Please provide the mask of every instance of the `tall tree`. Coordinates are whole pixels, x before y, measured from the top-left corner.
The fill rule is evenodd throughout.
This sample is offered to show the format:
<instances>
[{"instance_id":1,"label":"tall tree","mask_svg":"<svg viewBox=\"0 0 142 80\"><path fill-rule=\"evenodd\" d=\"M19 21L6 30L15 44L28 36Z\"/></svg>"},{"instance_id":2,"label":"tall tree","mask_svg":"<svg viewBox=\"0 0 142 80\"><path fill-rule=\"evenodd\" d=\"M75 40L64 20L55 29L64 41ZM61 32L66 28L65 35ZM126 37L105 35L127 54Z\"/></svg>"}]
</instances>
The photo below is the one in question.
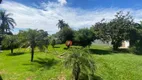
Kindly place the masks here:
<instances>
[{"instance_id":1,"label":"tall tree","mask_svg":"<svg viewBox=\"0 0 142 80\"><path fill-rule=\"evenodd\" d=\"M15 35L5 35L4 40L3 38L2 45L5 47L9 47L11 51L11 54L13 54L13 50L15 46L16 47L19 43L18 37Z\"/></svg>"},{"instance_id":2,"label":"tall tree","mask_svg":"<svg viewBox=\"0 0 142 80\"><path fill-rule=\"evenodd\" d=\"M12 30L16 24L15 20L9 16L12 15L10 13L6 13L6 11L2 11L4 10L0 11L0 19L2 22L0 28L0 29L2 33L2 34L10 32L11 28Z\"/></svg>"},{"instance_id":3,"label":"tall tree","mask_svg":"<svg viewBox=\"0 0 142 80\"><path fill-rule=\"evenodd\" d=\"M60 21L57 23L58 28L60 28L60 31L55 34L56 38L58 38L58 42L59 41L62 43L64 43L68 40L72 40L73 39L73 35L74 31L69 27L69 25L62 20L58 20Z\"/></svg>"},{"instance_id":4,"label":"tall tree","mask_svg":"<svg viewBox=\"0 0 142 80\"><path fill-rule=\"evenodd\" d=\"M95 39L94 34L91 30L87 28L82 28L84 29L80 29L77 31L75 31L74 36L74 42L83 47L90 46L91 44L94 40Z\"/></svg>"},{"instance_id":5,"label":"tall tree","mask_svg":"<svg viewBox=\"0 0 142 80\"><path fill-rule=\"evenodd\" d=\"M95 69L95 65L93 60L92 59L91 55L86 51L80 50L73 50L71 54L66 58L65 62L65 66L67 67L71 67L72 69L72 74L74 78L74 80L79 80L80 79L80 75L83 74L88 74L86 75L90 74L94 74Z\"/></svg>"},{"instance_id":6,"label":"tall tree","mask_svg":"<svg viewBox=\"0 0 142 80\"><path fill-rule=\"evenodd\" d=\"M21 41L23 44L31 47L31 62L33 62L34 54L34 50L36 46L41 50L45 50L43 49L45 45L46 48L48 44L48 40L47 36L48 38L48 33L46 31L40 30L39 31L37 30L28 29L27 31L20 31L19 34L18 34L21 40Z\"/></svg>"},{"instance_id":7,"label":"tall tree","mask_svg":"<svg viewBox=\"0 0 142 80\"><path fill-rule=\"evenodd\" d=\"M138 23L134 23L132 28L131 28L129 33L130 43L130 47L136 46L134 45L136 44L139 39L140 41L141 35L141 33L140 33L142 30L142 25Z\"/></svg>"},{"instance_id":8,"label":"tall tree","mask_svg":"<svg viewBox=\"0 0 142 80\"><path fill-rule=\"evenodd\" d=\"M131 29L130 34L130 51L131 51L137 54L142 54L141 51L142 53L142 23L138 24L140 23L136 23L132 26L135 26Z\"/></svg>"},{"instance_id":9,"label":"tall tree","mask_svg":"<svg viewBox=\"0 0 142 80\"><path fill-rule=\"evenodd\" d=\"M101 24L103 23L96 23L94 27L94 29L100 28L98 30L100 30L100 34L103 35L99 38L103 38L103 40L109 41L109 40L111 41L113 46L113 50L118 50L118 47L121 46L122 41L124 40L128 40L130 39L129 34L130 31L133 26L133 19L130 15L129 12L126 14L124 14L122 11L118 12L117 11L117 15L116 13L114 20L113 18L110 22L106 23ZM102 27L99 28L99 26L100 26Z\"/></svg>"},{"instance_id":10,"label":"tall tree","mask_svg":"<svg viewBox=\"0 0 142 80\"><path fill-rule=\"evenodd\" d=\"M68 27L70 26L66 23L64 22L66 21L60 20L59 19L57 24L58 28L60 28L61 31L64 27Z\"/></svg>"},{"instance_id":11,"label":"tall tree","mask_svg":"<svg viewBox=\"0 0 142 80\"><path fill-rule=\"evenodd\" d=\"M56 40L54 38L51 43L52 47L54 48L56 44Z\"/></svg>"},{"instance_id":12,"label":"tall tree","mask_svg":"<svg viewBox=\"0 0 142 80\"><path fill-rule=\"evenodd\" d=\"M68 40L73 40L74 31L69 27L65 27L59 31L58 34L59 36L58 37L62 42L63 43L64 43Z\"/></svg>"},{"instance_id":13,"label":"tall tree","mask_svg":"<svg viewBox=\"0 0 142 80\"><path fill-rule=\"evenodd\" d=\"M106 20L104 19L100 20L102 21L96 23L93 27L91 27L92 32L93 30L94 36L96 39L99 39L104 42L109 42L110 40L110 36L107 34L109 34L109 30L107 26L108 23L104 21Z\"/></svg>"},{"instance_id":14,"label":"tall tree","mask_svg":"<svg viewBox=\"0 0 142 80\"><path fill-rule=\"evenodd\" d=\"M122 41L125 40L129 40L129 33L130 29L133 27L132 23L133 25L133 20L131 16L129 15L129 11L128 13L124 15L123 12L119 11L121 12L118 12L115 16L116 18L112 20L108 23L109 31L110 31L109 35L110 35L113 46L113 50L117 50L119 46L121 46Z\"/></svg>"},{"instance_id":15,"label":"tall tree","mask_svg":"<svg viewBox=\"0 0 142 80\"><path fill-rule=\"evenodd\" d=\"M45 51L46 48L48 48L49 40L48 36L48 32L43 30L38 30L39 36L37 37L42 39L38 39L40 40L36 42L36 47L37 45L40 51Z\"/></svg>"}]
</instances>

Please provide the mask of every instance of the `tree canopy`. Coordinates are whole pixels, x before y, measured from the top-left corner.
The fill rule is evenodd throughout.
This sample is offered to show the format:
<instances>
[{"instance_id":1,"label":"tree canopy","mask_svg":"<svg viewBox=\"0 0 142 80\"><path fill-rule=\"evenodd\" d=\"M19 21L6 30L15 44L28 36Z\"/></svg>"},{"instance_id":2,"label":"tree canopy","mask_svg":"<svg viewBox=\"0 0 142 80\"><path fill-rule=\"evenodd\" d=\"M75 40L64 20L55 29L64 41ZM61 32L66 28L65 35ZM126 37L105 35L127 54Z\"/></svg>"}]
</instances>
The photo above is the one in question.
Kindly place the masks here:
<instances>
[{"instance_id":1,"label":"tree canopy","mask_svg":"<svg viewBox=\"0 0 142 80\"><path fill-rule=\"evenodd\" d=\"M48 33L46 31L40 30L35 30L29 29L26 31L20 31L18 35L19 35L20 38L22 43L24 44L22 45L26 45L31 47L31 61L33 61L34 52L34 48L37 46L40 50L43 50L47 47L48 43Z\"/></svg>"},{"instance_id":2,"label":"tree canopy","mask_svg":"<svg viewBox=\"0 0 142 80\"><path fill-rule=\"evenodd\" d=\"M7 47L9 47L11 49L11 53L13 53L13 49L17 46L17 48L19 43L18 36L14 35L5 35L3 41L2 42L2 46Z\"/></svg>"},{"instance_id":3,"label":"tree canopy","mask_svg":"<svg viewBox=\"0 0 142 80\"><path fill-rule=\"evenodd\" d=\"M74 80L79 80L81 75L84 74L88 74L86 75L90 74L94 74L95 68L95 64L93 60L92 59L92 58L89 53L85 50L84 51L82 50L72 50L72 53L66 58L65 62L65 66L68 67L72 68L72 75L74 76Z\"/></svg>"},{"instance_id":4,"label":"tree canopy","mask_svg":"<svg viewBox=\"0 0 142 80\"><path fill-rule=\"evenodd\" d=\"M63 43L64 43L68 40L73 40L74 31L69 27L64 27L63 29L58 32L58 37L62 42Z\"/></svg>"},{"instance_id":5,"label":"tree canopy","mask_svg":"<svg viewBox=\"0 0 142 80\"><path fill-rule=\"evenodd\" d=\"M91 44L94 40L95 36L94 38L94 34L90 29L86 28L82 28L84 29L80 29L77 31L75 31L74 36L74 42L78 44L76 45L79 45L85 47L91 45Z\"/></svg>"},{"instance_id":6,"label":"tree canopy","mask_svg":"<svg viewBox=\"0 0 142 80\"><path fill-rule=\"evenodd\" d=\"M133 19L130 15L129 12L126 14L124 14L121 10L120 12L116 12L118 13L116 14L114 19L113 19L109 22L105 23L104 21L104 23L100 22L102 23L99 22L95 24L94 29L94 30L98 30L99 36L100 38L106 41L111 41L111 42L113 46L113 50L117 50L119 46L121 46L122 41L127 40L129 40L130 39L129 34L130 31L133 26L134 22L133 23Z\"/></svg>"},{"instance_id":7,"label":"tree canopy","mask_svg":"<svg viewBox=\"0 0 142 80\"><path fill-rule=\"evenodd\" d=\"M66 24L64 20L58 20L57 26L59 26L57 27L61 29L60 30L66 27L70 27L69 26L67 23Z\"/></svg>"},{"instance_id":8,"label":"tree canopy","mask_svg":"<svg viewBox=\"0 0 142 80\"><path fill-rule=\"evenodd\" d=\"M6 11L2 10L0 12L0 19L2 22L0 28L2 34L7 33L9 33L11 29L13 29L16 24L15 20L9 16L13 14L9 13L6 13Z\"/></svg>"}]
</instances>

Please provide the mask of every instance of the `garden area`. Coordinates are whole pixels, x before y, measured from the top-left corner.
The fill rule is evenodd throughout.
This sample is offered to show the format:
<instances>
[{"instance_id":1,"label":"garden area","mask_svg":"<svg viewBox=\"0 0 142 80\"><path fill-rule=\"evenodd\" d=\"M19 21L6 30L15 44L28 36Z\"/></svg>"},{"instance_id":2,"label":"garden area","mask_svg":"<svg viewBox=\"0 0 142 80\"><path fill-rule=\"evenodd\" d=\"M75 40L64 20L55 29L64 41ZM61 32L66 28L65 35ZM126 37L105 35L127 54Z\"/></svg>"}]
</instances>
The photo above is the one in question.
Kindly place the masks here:
<instances>
[{"instance_id":1,"label":"garden area","mask_svg":"<svg viewBox=\"0 0 142 80\"><path fill-rule=\"evenodd\" d=\"M70 80L72 76L71 75L71 68L69 68L69 69L64 66L64 61L66 57L66 56L70 50L63 49L67 47L63 44L61 45L56 45L56 48L53 49L50 45L47 53L43 53L38 51L37 49L35 52L35 57L34 62L31 63L30 60L30 50L28 49L15 49L15 53L13 55L9 55L10 50L6 50L1 53L0 54L0 73L3 80ZM114 53L110 51L110 47L112 46L102 45L92 45L90 48L90 52L92 57L95 62L95 78L97 78L93 80L96 80L138 80L142 79L142 56L137 55L128 53L122 53L124 52L118 53ZM74 48L74 46L71 47Z\"/></svg>"},{"instance_id":2,"label":"garden area","mask_svg":"<svg viewBox=\"0 0 142 80\"><path fill-rule=\"evenodd\" d=\"M59 30L53 34L49 34L48 31L40 29L21 29L18 33L14 34L12 31L15 27L17 25L14 19L8 11L0 9L0 80L142 80L142 21L138 22L140 23L134 22L134 17L130 15L130 12L126 12L120 11L115 14L113 19L109 21L104 18L100 21L89 27L83 27L79 29L75 29L62 19L59 19L56 26ZM101 44L96 42L95 43L96 39L101 42ZM124 42L127 42L127 48L126 45Z\"/></svg>"}]
</instances>

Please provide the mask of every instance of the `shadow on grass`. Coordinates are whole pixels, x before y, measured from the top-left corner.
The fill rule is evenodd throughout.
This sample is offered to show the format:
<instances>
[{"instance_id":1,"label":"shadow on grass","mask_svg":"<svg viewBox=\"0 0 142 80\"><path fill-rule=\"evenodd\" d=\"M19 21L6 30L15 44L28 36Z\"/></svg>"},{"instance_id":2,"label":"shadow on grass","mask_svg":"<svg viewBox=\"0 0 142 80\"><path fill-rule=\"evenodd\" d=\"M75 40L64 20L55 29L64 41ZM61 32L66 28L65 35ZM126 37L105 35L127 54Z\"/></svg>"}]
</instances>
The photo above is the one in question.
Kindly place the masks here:
<instances>
[{"instance_id":1,"label":"shadow on grass","mask_svg":"<svg viewBox=\"0 0 142 80\"><path fill-rule=\"evenodd\" d=\"M65 47L64 50L68 50L70 48Z\"/></svg>"},{"instance_id":2,"label":"shadow on grass","mask_svg":"<svg viewBox=\"0 0 142 80\"><path fill-rule=\"evenodd\" d=\"M93 80L104 80L99 76L97 76L95 75Z\"/></svg>"},{"instance_id":3,"label":"shadow on grass","mask_svg":"<svg viewBox=\"0 0 142 80\"><path fill-rule=\"evenodd\" d=\"M1 74L0 76L0 80L3 80Z\"/></svg>"},{"instance_id":4,"label":"shadow on grass","mask_svg":"<svg viewBox=\"0 0 142 80\"><path fill-rule=\"evenodd\" d=\"M81 49L81 47L70 46L68 49L68 47L64 47L64 50L68 50L75 49Z\"/></svg>"},{"instance_id":5,"label":"shadow on grass","mask_svg":"<svg viewBox=\"0 0 142 80\"><path fill-rule=\"evenodd\" d=\"M79 80L88 80L88 77L90 80L104 80L100 76L97 76L97 75L91 75L91 74L89 76L85 74L83 74L81 75ZM90 76L90 77L89 77Z\"/></svg>"},{"instance_id":6,"label":"shadow on grass","mask_svg":"<svg viewBox=\"0 0 142 80\"><path fill-rule=\"evenodd\" d=\"M25 53L23 52L19 52L15 53L11 54L12 53L7 54L7 56L14 56L23 55Z\"/></svg>"},{"instance_id":7,"label":"shadow on grass","mask_svg":"<svg viewBox=\"0 0 142 80\"><path fill-rule=\"evenodd\" d=\"M90 53L92 54L96 54L103 55L110 54L113 53L109 50L105 50L95 49L89 49Z\"/></svg>"},{"instance_id":8,"label":"shadow on grass","mask_svg":"<svg viewBox=\"0 0 142 80\"><path fill-rule=\"evenodd\" d=\"M119 49L116 51L112 51L115 53L129 53L131 52L127 49Z\"/></svg>"},{"instance_id":9,"label":"shadow on grass","mask_svg":"<svg viewBox=\"0 0 142 80\"><path fill-rule=\"evenodd\" d=\"M49 69L58 63L60 61L58 61L53 58L54 59L42 58L38 58L38 59L33 61L33 62L26 64L24 64L22 65L31 66L31 69L28 70L34 72L38 70L39 70L43 71L41 70Z\"/></svg>"},{"instance_id":10,"label":"shadow on grass","mask_svg":"<svg viewBox=\"0 0 142 80\"><path fill-rule=\"evenodd\" d=\"M54 48L61 48L58 46L54 46Z\"/></svg>"},{"instance_id":11,"label":"shadow on grass","mask_svg":"<svg viewBox=\"0 0 142 80\"><path fill-rule=\"evenodd\" d=\"M34 62L39 64L39 67L49 68L58 63L58 61L53 58L54 59L43 58L45 59L39 58L37 59L39 60L34 60Z\"/></svg>"}]
</instances>

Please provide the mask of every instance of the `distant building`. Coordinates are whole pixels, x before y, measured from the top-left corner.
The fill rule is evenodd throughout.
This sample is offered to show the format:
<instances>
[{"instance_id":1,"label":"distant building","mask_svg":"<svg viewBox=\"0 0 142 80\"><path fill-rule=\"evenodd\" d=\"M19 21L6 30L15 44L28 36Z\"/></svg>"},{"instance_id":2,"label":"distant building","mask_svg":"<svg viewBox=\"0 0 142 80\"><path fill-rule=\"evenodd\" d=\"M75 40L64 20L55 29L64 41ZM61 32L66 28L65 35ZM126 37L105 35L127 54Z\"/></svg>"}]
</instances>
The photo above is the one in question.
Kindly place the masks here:
<instances>
[{"instance_id":1,"label":"distant building","mask_svg":"<svg viewBox=\"0 0 142 80\"><path fill-rule=\"evenodd\" d=\"M129 48L130 44L130 42L126 40L124 41L123 41L121 46L118 48L124 48L125 49Z\"/></svg>"},{"instance_id":2,"label":"distant building","mask_svg":"<svg viewBox=\"0 0 142 80\"><path fill-rule=\"evenodd\" d=\"M130 45L130 42L128 40L124 40L122 43L122 45L118 48L123 49L128 49ZM100 40L96 40L91 44L104 45L112 45L111 42L111 41L107 43L103 42Z\"/></svg>"},{"instance_id":3,"label":"distant building","mask_svg":"<svg viewBox=\"0 0 142 80\"><path fill-rule=\"evenodd\" d=\"M93 40L95 41L91 43L93 44L102 45L111 45L111 41L107 43L108 42L104 42L98 39L99 40Z\"/></svg>"}]
</instances>

